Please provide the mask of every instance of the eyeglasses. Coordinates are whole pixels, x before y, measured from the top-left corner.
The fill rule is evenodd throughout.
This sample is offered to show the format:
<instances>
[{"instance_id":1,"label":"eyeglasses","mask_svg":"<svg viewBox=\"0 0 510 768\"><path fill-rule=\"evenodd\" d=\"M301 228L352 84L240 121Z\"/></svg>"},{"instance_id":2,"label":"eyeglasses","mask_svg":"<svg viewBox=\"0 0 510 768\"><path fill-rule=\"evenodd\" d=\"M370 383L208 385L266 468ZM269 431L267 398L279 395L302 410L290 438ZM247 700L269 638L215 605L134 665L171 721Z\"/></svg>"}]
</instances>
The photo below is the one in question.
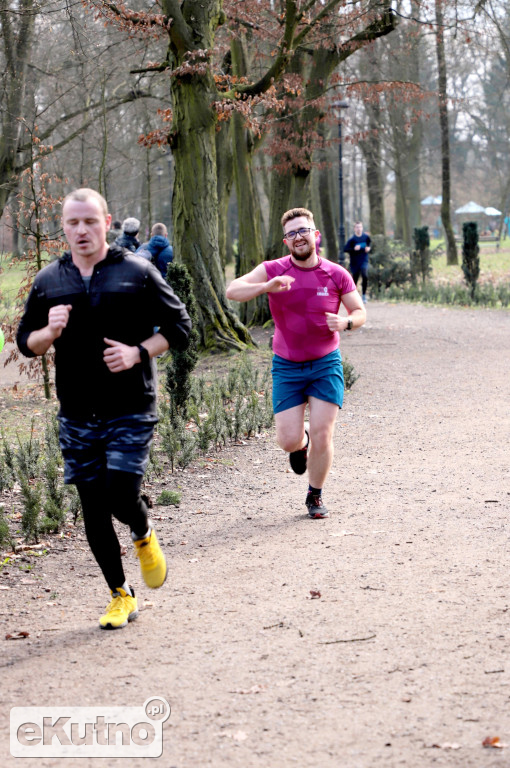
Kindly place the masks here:
<instances>
[{"instance_id":1,"label":"eyeglasses","mask_svg":"<svg viewBox=\"0 0 510 768\"><path fill-rule=\"evenodd\" d=\"M291 240L295 239L297 235L298 235L304 236L315 230L312 229L314 228L301 228L295 231L293 230L286 233L285 234L285 238Z\"/></svg>"}]
</instances>

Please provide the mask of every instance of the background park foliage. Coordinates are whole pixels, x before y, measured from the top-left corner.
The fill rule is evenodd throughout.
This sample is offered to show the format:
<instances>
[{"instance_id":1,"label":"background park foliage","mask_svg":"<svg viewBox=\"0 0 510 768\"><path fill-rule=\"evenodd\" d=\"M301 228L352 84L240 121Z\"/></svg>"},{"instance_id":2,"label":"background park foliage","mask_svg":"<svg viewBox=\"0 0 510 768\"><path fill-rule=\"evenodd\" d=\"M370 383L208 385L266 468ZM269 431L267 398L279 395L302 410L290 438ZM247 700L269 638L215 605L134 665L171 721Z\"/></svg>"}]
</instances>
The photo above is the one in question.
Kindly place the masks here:
<instances>
[{"instance_id":1,"label":"background park foliage","mask_svg":"<svg viewBox=\"0 0 510 768\"><path fill-rule=\"evenodd\" d=\"M146 231L156 219L168 224L177 259L188 267L196 295L200 345L210 349L240 348L252 341L247 326L268 319L264 297L234 309L225 298L225 266L234 259L240 273L282 253L279 217L284 209L294 204L312 206L323 235L323 255L336 260L339 251L338 124L342 127L344 194L347 232L358 217L373 235L388 236L412 250L414 230L422 225L445 240L444 260L460 269L455 233L461 235L461 224L452 212L480 190L478 202L501 211L501 217L477 221L479 231L491 226L501 233L510 198L508 80L510 68L508 37L509 1L473 2L362 0L351 4L341 0L259 0L195 2L117 3L98 1L61 5L54 0L0 2L0 59L2 64L0 170L3 253L25 254L25 266L33 268L30 242L20 220L23 204L44 174L57 180L54 198L79 185L91 185L105 193L115 219L136 214ZM43 232L51 239L59 235L58 208L44 214ZM421 206L424 197L443 195L442 204Z\"/></svg>"}]
</instances>

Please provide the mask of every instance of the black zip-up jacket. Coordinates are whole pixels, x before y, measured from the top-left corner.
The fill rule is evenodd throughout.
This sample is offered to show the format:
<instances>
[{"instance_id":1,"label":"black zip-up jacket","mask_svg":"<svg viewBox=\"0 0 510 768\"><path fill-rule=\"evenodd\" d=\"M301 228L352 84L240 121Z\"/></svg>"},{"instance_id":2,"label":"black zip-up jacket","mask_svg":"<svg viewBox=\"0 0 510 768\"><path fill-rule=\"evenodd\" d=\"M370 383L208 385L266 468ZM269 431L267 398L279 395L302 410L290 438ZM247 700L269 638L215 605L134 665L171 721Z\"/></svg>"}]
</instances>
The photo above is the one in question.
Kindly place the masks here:
<instances>
[{"instance_id":1,"label":"black zip-up jacket","mask_svg":"<svg viewBox=\"0 0 510 768\"><path fill-rule=\"evenodd\" d=\"M71 304L68 326L54 342L57 396L60 402L60 415L77 420L87 420L91 418L114 418L125 415L156 417L156 360L139 363L125 371L114 373L109 371L103 359L104 337L133 346L152 336L154 326L167 339L171 348L186 349L191 328L191 321L184 305L150 262L112 244L108 250L106 258L95 265L88 292L78 269L73 262L69 251L40 271L34 280L17 333L17 342L20 352L29 358L35 355L26 345L30 333L47 326L49 309L54 305Z\"/></svg>"}]
</instances>

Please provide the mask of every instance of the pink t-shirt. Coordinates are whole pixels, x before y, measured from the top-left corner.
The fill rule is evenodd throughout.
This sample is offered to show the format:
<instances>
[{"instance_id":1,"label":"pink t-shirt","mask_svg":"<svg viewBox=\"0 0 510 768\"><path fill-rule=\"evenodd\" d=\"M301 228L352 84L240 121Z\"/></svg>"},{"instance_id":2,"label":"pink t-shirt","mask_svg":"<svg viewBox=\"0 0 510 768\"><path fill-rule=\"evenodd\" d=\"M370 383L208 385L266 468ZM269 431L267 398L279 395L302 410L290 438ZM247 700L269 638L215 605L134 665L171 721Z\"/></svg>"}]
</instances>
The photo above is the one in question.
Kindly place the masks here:
<instances>
[{"instance_id":1,"label":"pink t-shirt","mask_svg":"<svg viewBox=\"0 0 510 768\"><path fill-rule=\"evenodd\" d=\"M289 275L295 278L289 291L278 293L268 293L269 305L275 324L273 352L284 359L299 362L321 358L339 347L339 332L331 332L327 325L325 312L338 313L342 295L355 290L355 284L349 272L339 265L320 257L317 265L312 268L302 268L295 265L289 255L278 259L264 262L268 279L281 275Z\"/></svg>"}]
</instances>

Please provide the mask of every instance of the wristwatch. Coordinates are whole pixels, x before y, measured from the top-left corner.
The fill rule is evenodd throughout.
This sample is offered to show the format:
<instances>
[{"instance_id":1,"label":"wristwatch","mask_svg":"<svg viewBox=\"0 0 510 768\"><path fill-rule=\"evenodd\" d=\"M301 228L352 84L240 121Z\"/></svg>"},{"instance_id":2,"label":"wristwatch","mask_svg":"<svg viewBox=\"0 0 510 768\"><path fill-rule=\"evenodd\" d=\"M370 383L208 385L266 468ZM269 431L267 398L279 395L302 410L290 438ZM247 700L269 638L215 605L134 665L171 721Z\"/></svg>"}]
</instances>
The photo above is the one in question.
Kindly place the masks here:
<instances>
[{"instance_id":1,"label":"wristwatch","mask_svg":"<svg viewBox=\"0 0 510 768\"><path fill-rule=\"evenodd\" d=\"M150 364L150 357L149 352L146 347L145 348L142 344L137 345L140 355L140 361L143 367L145 367L149 362Z\"/></svg>"},{"instance_id":2,"label":"wristwatch","mask_svg":"<svg viewBox=\"0 0 510 768\"><path fill-rule=\"evenodd\" d=\"M346 329L347 331L351 331L353 327L353 322L350 316L347 319L347 324Z\"/></svg>"}]
</instances>

